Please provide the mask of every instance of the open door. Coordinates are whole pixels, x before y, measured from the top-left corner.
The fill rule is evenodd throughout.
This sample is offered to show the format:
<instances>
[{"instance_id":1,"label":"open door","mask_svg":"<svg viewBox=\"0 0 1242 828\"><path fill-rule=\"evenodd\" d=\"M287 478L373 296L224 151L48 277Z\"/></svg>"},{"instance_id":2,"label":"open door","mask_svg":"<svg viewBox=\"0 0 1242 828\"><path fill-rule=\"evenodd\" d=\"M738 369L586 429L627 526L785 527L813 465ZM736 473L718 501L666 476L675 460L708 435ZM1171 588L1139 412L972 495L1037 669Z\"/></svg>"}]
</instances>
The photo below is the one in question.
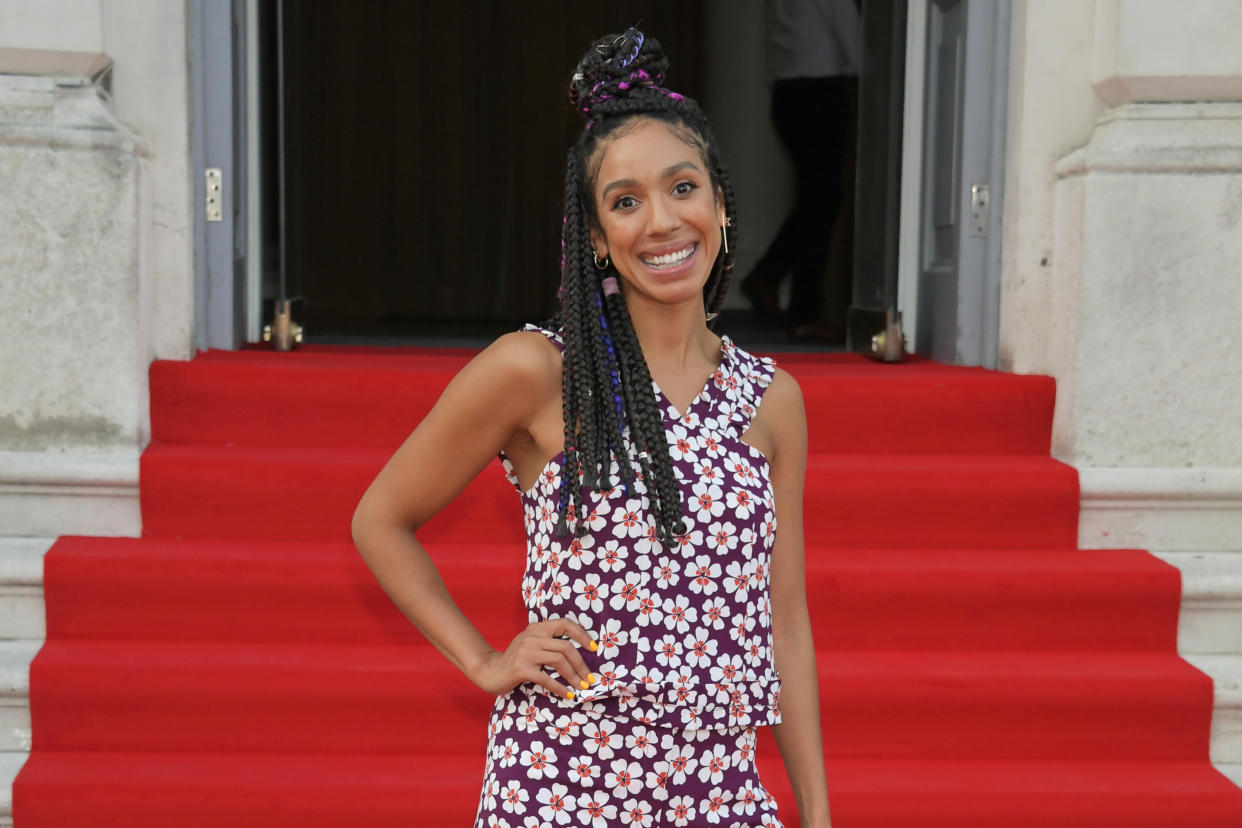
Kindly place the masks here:
<instances>
[{"instance_id":1,"label":"open door","mask_svg":"<svg viewBox=\"0 0 1242 828\"><path fill-rule=\"evenodd\" d=\"M850 311L848 348L887 361L900 360L904 348L949 364L995 366L997 361L1004 147L1010 16L1010 0L903 0L863 3L864 66L860 81L859 134L875 138L858 144L854 298ZM911 209L901 211L902 177L918 178L905 187L913 195ZM914 109L904 106L905 90L922 98L910 102ZM914 251L909 257L898 256L903 241ZM912 124L903 124L903 108Z\"/></svg>"},{"instance_id":2,"label":"open door","mask_svg":"<svg viewBox=\"0 0 1242 828\"><path fill-rule=\"evenodd\" d=\"M926 0L927 53L923 193L920 214L920 238L917 279L918 323L915 342L917 351L949 364L997 366L1001 216L1009 30L1009 3L960 0Z\"/></svg>"}]
</instances>

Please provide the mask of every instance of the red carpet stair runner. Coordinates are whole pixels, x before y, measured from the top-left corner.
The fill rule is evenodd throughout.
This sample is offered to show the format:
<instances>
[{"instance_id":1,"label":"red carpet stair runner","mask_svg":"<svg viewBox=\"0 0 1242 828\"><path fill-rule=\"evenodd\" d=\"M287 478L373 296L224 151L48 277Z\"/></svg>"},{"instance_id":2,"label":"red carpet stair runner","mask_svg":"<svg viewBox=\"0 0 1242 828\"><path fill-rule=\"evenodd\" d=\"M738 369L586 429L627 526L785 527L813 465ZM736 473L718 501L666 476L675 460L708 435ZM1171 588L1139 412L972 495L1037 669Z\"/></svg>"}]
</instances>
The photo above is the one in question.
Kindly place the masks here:
<instances>
[{"instance_id":1,"label":"red carpet stair runner","mask_svg":"<svg viewBox=\"0 0 1242 828\"><path fill-rule=\"evenodd\" d=\"M349 521L362 490L469 356L465 351L307 346L294 353L208 351L187 362L159 361L150 366L153 438L141 461L142 539L62 536L45 557L47 640L30 668L33 752L13 785L16 827L469 826L478 800L491 698L465 680L390 603L351 544ZM1208 764L1212 680L1176 655L1179 571L1143 550L1077 550L1078 489L1075 470L1049 458L1053 380L917 362L884 366L850 355L780 357L803 386L812 436L806 498L808 581L821 678L822 716L832 816L835 828L978 826L1242 826L1242 792ZM498 647L525 624L518 588L523 561L519 500L495 463L420 534L462 608ZM770 734L765 734L761 772L794 827L793 799Z\"/></svg>"}]
</instances>

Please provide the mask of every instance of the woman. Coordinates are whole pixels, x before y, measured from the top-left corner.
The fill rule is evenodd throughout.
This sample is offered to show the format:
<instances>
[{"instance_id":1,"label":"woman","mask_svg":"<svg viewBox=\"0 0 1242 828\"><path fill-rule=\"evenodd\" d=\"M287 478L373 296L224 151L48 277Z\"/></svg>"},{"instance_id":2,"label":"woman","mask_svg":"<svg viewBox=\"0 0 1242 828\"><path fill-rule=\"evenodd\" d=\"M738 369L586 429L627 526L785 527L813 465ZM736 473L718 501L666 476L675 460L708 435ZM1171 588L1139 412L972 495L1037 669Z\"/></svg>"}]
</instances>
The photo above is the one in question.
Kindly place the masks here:
<instances>
[{"instance_id":1,"label":"woman","mask_svg":"<svg viewBox=\"0 0 1242 828\"><path fill-rule=\"evenodd\" d=\"M775 802L760 784L754 760L757 727L771 724L795 792L802 825L830 825L819 725L816 666L805 596L801 507L807 431L800 391L790 375L711 332L708 324L724 301L735 238L733 193L709 127L696 103L661 86L667 62L655 40L632 28L593 43L576 69L569 95L587 122L568 158L559 313L550 329L532 326L501 337L466 365L364 494L353 519L354 541L387 593L435 646L484 691L496 694L476 826L579 825L778 825ZM413 532L461 491L498 454L522 499L529 543L522 589L531 622L503 651L494 650L456 606Z\"/></svg>"}]
</instances>

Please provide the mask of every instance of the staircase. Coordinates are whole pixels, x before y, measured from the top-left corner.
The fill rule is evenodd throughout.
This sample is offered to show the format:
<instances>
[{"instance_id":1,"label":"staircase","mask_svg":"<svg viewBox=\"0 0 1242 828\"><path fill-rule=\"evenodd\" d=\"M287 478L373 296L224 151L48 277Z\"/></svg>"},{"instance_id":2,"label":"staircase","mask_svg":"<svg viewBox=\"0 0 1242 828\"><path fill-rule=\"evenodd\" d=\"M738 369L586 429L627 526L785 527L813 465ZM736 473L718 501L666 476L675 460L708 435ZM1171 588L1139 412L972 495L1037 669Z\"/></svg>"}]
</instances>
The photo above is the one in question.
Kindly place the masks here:
<instances>
[{"instance_id":1,"label":"staircase","mask_svg":"<svg viewBox=\"0 0 1242 828\"><path fill-rule=\"evenodd\" d=\"M143 538L60 537L42 559L48 635L28 671L33 750L12 785L16 826L322 826L469 825L478 801L491 699L463 678L391 604L351 544L348 523L361 492L470 355L468 351L307 346L294 353L207 351L188 362L154 362L150 368L153 436L141 462ZM786 355L777 360L802 383L811 431L806 497L807 581L821 677L821 703L831 809L835 828L874 826L1242 826L1242 792L1208 762L1214 682L1177 654L1180 570L1144 550L1077 550L1077 475L1048 456L1054 395L1053 380L917 361L883 366L852 355ZM419 533L462 609L498 647L526 623L518 588L524 561L519 502L497 463ZM793 798L768 732L759 766L788 826L797 824Z\"/></svg>"}]
</instances>

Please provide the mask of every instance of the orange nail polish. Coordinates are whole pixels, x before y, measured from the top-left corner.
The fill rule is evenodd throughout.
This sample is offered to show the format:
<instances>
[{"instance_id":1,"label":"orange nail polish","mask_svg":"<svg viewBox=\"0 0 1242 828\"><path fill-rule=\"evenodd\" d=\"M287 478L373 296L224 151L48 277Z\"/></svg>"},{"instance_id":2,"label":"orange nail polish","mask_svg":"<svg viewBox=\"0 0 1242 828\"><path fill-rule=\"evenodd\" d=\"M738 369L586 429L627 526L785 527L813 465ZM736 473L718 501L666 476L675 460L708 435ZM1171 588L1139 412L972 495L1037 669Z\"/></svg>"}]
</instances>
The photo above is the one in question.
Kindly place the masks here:
<instances>
[{"instance_id":1,"label":"orange nail polish","mask_svg":"<svg viewBox=\"0 0 1242 828\"><path fill-rule=\"evenodd\" d=\"M590 643L590 648L593 652L598 650L598 645L596 641L592 640Z\"/></svg>"},{"instance_id":2,"label":"orange nail polish","mask_svg":"<svg viewBox=\"0 0 1242 828\"><path fill-rule=\"evenodd\" d=\"M570 690L567 690L567 699L572 700L575 698L575 695L571 688Z\"/></svg>"},{"instance_id":3,"label":"orange nail polish","mask_svg":"<svg viewBox=\"0 0 1242 828\"><path fill-rule=\"evenodd\" d=\"M589 685L587 680L583 680L579 682L580 687L585 690L585 689L589 689Z\"/></svg>"},{"instance_id":4,"label":"orange nail polish","mask_svg":"<svg viewBox=\"0 0 1242 828\"><path fill-rule=\"evenodd\" d=\"M597 680L595 678L593 673L589 673L587 679L588 682L593 683Z\"/></svg>"}]
</instances>

